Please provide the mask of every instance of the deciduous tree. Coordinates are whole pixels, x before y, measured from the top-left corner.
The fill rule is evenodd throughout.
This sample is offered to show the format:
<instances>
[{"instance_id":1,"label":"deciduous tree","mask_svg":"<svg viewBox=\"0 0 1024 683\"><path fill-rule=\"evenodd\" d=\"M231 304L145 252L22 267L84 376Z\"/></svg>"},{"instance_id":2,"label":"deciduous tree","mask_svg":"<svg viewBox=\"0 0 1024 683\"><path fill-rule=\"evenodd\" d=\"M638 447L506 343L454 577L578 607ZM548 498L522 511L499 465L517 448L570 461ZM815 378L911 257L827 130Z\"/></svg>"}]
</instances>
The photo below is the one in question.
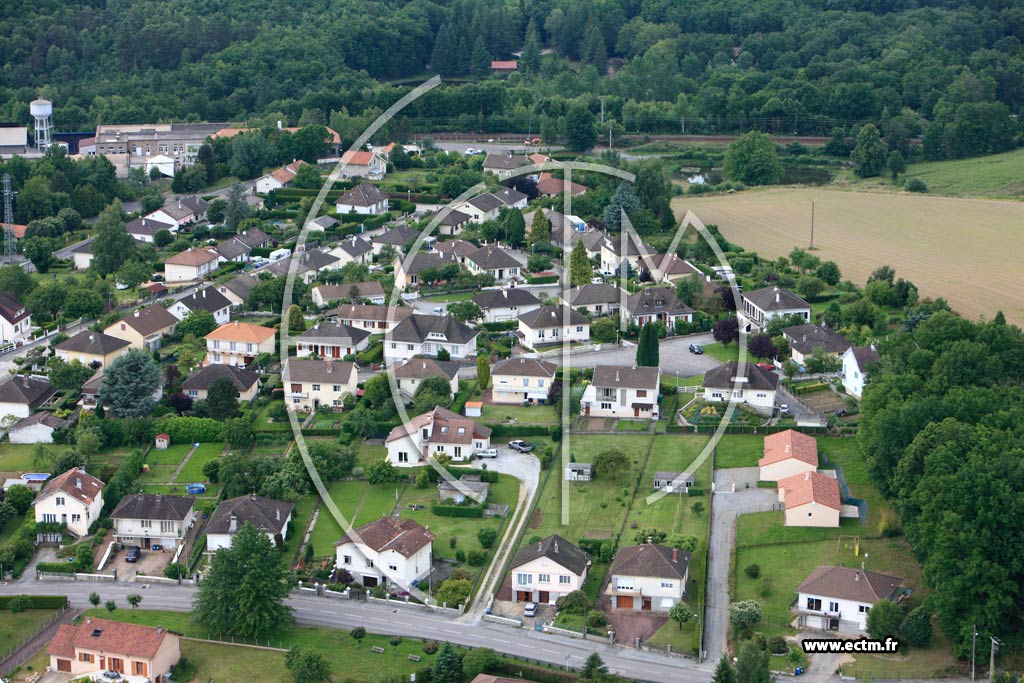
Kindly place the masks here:
<instances>
[{"instance_id":1,"label":"deciduous tree","mask_svg":"<svg viewBox=\"0 0 1024 683\"><path fill-rule=\"evenodd\" d=\"M776 183L781 178L783 170L781 162L775 149L774 143L769 135L753 131L744 134L730 144L725 154L723 172L727 179L749 185L762 185Z\"/></svg>"}]
</instances>

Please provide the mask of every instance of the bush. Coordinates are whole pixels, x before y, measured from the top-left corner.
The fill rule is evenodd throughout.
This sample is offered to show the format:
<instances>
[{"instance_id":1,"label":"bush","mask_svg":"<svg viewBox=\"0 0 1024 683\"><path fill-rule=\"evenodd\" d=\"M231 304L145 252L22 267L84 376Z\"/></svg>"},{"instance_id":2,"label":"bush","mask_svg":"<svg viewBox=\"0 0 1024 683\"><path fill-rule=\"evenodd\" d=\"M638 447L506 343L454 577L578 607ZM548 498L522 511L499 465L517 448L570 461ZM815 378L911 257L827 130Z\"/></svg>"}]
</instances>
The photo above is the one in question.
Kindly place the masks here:
<instances>
[{"instance_id":1,"label":"bush","mask_svg":"<svg viewBox=\"0 0 1024 683\"><path fill-rule=\"evenodd\" d=\"M436 653L439 647L436 641L431 640L425 642L422 647L423 652L428 655L432 655Z\"/></svg>"},{"instance_id":2,"label":"bush","mask_svg":"<svg viewBox=\"0 0 1024 683\"><path fill-rule=\"evenodd\" d=\"M784 637L776 635L768 638L766 642L766 648L770 653L778 655L786 654L789 649L788 645Z\"/></svg>"},{"instance_id":3,"label":"bush","mask_svg":"<svg viewBox=\"0 0 1024 683\"><path fill-rule=\"evenodd\" d=\"M179 563L175 563L171 562L166 566L163 573L166 578L177 580L181 576L185 576L187 573L186 569Z\"/></svg>"},{"instance_id":4,"label":"bush","mask_svg":"<svg viewBox=\"0 0 1024 683\"><path fill-rule=\"evenodd\" d=\"M587 625L592 628L599 628L607 625L607 621L605 613L601 611L593 611L588 614Z\"/></svg>"},{"instance_id":5,"label":"bush","mask_svg":"<svg viewBox=\"0 0 1024 683\"><path fill-rule=\"evenodd\" d=\"M7 608L14 614L24 612L31 608L32 604L32 601L30 597L26 595L11 596L13 597L8 601Z\"/></svg>"},{"instance_id":6,"label":"bush","mask_svg":"<svg viewBox=\"0 0 1024 683\"><path fill-rule=\"evenodd\" d=\"M898 518L892 510L886 509L882 511L878 524L878 533L884 537L895 537L902 534L902 530Z\"/></svg>"},{"instance_id":7,"label":"bush","mask_svg":"<svg viewBox=\"0 0 1024 683\"><path fill-rule=\"evenodd\" d=\"M26 609L60 609L67 606L68 601L66 596L15 595L17 596L0 596L0 610L10 609L10 603L17 599L27 599L28 601Z\"/></svg>"},{"instance_id":8,"label":"bush","mask_svg":"<svg viewBox=\"0 0 1024 683\"><path fill-rule=\"evenodd\" d=\"M470 566L479 567L483 566L486 563L488 554L483 550L476 550L474 549L469 552L467 556L467 562Z\"/></svg>"},{"instance_id":9,"label":"bush","mask_svg":"<svg viewBox=\"0 0 1024 683\"><path fill-rule=\"evenodd\" d=\"M457 562L464 563L466 560L466 555L464 550L458 549L455 554L455 558Z\"/></svg>"},{"instance_id":10,"label":"bush","mask_svg":"<svg viewBox=\"0 0 1024 683\"><path fill-rule=\"evenodd\" d=\"M919 193L928 193L928 188L925 182L918 178L909 178L905 184L905 188L908 192Z\"/></svg>"},{"instance_id":11,"label":"bush","mask_svg":"<svg viewBox=\"0 0 1024 683\"><path fill-rule=\"evenodd\" d=\"M218 483L219 477L220 459L212 459L203 464L202 471L204 477L210 482L214 484Z\"/></svg>"},{"instance_id":12,"label":"bush","mask_svg":"<svg viewBox=\"0 0 1024 683\"><path fill-rule=\"evenodd\" d=\"M493 527L483 527L478 530L477 535L478 540L483 548L488 549L492 547L497 538L498 530Z\"/></svg>"},{"instance_id":13,"label":"bush","mask_svg":"<svg viewBox=\"0 0 1024 683\"><path fill-rule=\"evenodd\" d=\"M432 513L439 516L457 517L478 518L483 517L483 507L478 505L466 506L441 504L436 502L431 505Z\"/></svg>"},{"instance_id":14,"label":"bush","mask_svg":"<svg viewBox=\"0 0 1024 683\"><path fill-rule=\"evenodd\" d=\"M760 568L758 564L750 564L745 567L744 572L749 578L753 579L757 579L760 575Z\"/></svg>"},{"instance_id":15,"label":"bush","mask_svg":"<svg viewBox=\"0 0 1024 683\"><path fill-rule=\"evenodd\" d=\"M471 680L478 675L486 672L492 670L499 660L494 651L488 648L478 648L467 653L463 658L462 664L463 668L463 672L467 680Z\"/></svg>"},{"instance_id":16,"label":"bush","mask_svg":"<svg viewBox=\"0 0 1024 683\"><path fill-rule=\"evenodd\" d=\"M586 594L581 590L577 590L556 599L556 606L558 610L567 614L582 615L588 604L588 600Z\"/></svg>"},{"instance_id":17,"label":"bush","mask_svg":"<svg viewBox=\"0 0 1024 683\"><path fill-rule=\"evenodd\" d=\"M919 606L911 611L904 620L900 627L900 633L905 640L912 646L917 647L927 647L932 637L932 633L931 614L927 608L923 606Z\"/></svg>"}]
</instances>

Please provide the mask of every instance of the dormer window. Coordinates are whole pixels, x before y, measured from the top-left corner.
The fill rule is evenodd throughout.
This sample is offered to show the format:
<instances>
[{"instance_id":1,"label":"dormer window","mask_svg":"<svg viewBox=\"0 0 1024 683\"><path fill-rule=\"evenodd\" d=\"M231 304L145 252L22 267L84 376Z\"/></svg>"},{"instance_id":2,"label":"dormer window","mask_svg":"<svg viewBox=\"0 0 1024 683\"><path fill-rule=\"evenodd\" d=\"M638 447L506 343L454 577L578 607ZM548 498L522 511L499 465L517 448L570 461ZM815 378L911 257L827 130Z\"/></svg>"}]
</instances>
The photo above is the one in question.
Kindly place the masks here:
<instances>
[{"instance_id":1,"label":"dormer window","mask_svg":"<svg viewBox=\"0 0 1024 683\"><path fill-rule=\"evenodd\" d=\"M441 429L441 433L447 433L448 431L448 427L446 426L442 426Z\"/></svg>"},{"instance_id":2,"label":"dormer window","mask_svg":"<svg viewBox=\"0 0 1024 683\"><path fill-rule=\"evenodd\" d=\"M466 432L466 428L464 427L459 427L458 430L457 430L460 435L465 433Z\"/></svg>"}]
</instances>

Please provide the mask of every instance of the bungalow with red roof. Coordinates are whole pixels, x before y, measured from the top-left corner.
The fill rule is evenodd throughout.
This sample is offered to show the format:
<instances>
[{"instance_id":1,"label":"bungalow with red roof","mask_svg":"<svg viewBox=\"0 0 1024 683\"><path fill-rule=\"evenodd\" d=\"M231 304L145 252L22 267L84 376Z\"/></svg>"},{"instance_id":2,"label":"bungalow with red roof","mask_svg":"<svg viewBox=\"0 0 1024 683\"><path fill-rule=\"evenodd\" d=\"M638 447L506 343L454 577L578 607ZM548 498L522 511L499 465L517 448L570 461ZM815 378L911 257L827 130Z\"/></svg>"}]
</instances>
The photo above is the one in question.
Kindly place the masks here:
<instances>
[{"instance_id":1,"label":"bungalow with red roof","mask_svg":"<svg viewBox=\"0 0 1024 683\"><path fill-rule=\"evenodd\" d=\"M289 186L294 179L300 167L307 162L298 160L276 169L256 180L255 189L256 193L261 194L266 194L273 190Z\"/></svg>"},{"instance_id":2,"label":"bungalow with red roof","mask_svg":"<svg viewBox=\"0 0 1024 683\"><path fill-rule=\"evenodd\" d=\"M759 478L764 481L779 481L785 478L817 470L819 462L816 438L788 428L788 430L765 436L763 444L763 457L757 462L760 469Z\"/></svg>"},{"instance_id":3,"label":"bungalow with red roof","mask_svg":"<svg viewBox=\"0 0 1024 683\"><path fill-rule=\"evenodd\" d=\"M343 165L342 178L361 177L374 180L382 179L386 172L387 162L377 153L369 151L350 151L344 153L341 158Z\"/></svg>"},{"instance_id":4,"label":"bungalow with red roof","mask_svg":"<svg viewBox=\"0 0 1024 683\"><path fill-rule=\"evenodd\" d=\"M34 502L36 523L54 523L66 525L67 531L79 537L85 536L91 524L99 518L103 505L102 491L105 485L102 481L90 475L83 468L74 468L48 481ZM59 542L63 536L61 532L39 532L37 542Z\"/></svg>"},{"instance_id":5,"label":"bungalow with red roof","mask_svg":"<svg viewBox=\"0 0 1024 683\"><path fill-rule=\"evenodd\" d=\"M105 681L110 678L105 672L112 671L127 677L161 683L169 678L170 670L181 660L179 636L161 627L146 626L91 617L78 624L61 624L49 644L48 651L51 671L92 678L91 674L103 673Z\"/></svg>"},{"instance_id":6,"label":"bungalow with red roof","mask_svg":"<svg viewBox=\"0 0 1024 683\"><path fill-rule=\"evenodd\" d=\"M406 589L414 582L430 574L432 558L432 541L437 537L425 527L411 519L398 520L384 517L357 528L340 539L335 545L336 567L350 573L354 579L365 587L374 587L381 584L394 584Z\"/></svg>"},{"instance_id":7,"label":"bungalow with red roof","mask_svg":"<svg viewBox=\"0 0 1024 683\"><path fill-rule=\"evenodd\" d=\"M785 507L785 527L838 527L840 523L841 497L837 479L816 471L809 471L778 481L778 497Z\"/></svg>"}]
</instances>

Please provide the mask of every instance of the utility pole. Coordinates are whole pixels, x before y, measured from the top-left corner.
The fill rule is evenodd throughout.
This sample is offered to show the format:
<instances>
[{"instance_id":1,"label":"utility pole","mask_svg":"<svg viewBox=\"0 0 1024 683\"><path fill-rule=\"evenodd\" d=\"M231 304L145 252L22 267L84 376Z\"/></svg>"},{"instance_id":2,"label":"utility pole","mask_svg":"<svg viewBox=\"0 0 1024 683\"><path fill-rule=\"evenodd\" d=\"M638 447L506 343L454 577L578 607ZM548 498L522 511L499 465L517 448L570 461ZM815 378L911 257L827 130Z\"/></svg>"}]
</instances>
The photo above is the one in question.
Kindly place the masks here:
<instances>
[{"instance_id":1,"label":"utility pole","mask_svg":"<svg viewBox=\"0 0 1024 683\"><path fill-rule=\"evenodd\" d=\"M605 121L605 97L607 97L603 95L599 97L601 104L600 123L603 125Z\"/></svg>"},{"instance_id":2,"label":"utility pole","mask_svg":"<svg viewBox=\"0 0 1024 683\"><path fill-rule=\"evenodd\" d=\"M972 628L972 655L971 676L971 680L974 681L975 679L975 671L976 649L976 639L978 635L979 635L975 624Z\"/></svg>"},{"instance_id":3,"label":"utility pole","mask_svg":"<svg viewBox=\"0 0 1024 683\"><path fill-rule=\"evenodd\" d=\"M814 232L815 210L815 203L813 199L811 202L811 212L810 235L810 240L809 249L812 250L814 249Z\"/></svg>"},{"instance_id":4,"label":"utility pole","mask_svg":"<svg viewBox=\"0 0 1024 683\"><path fill-rule=\"evenodd\" d=\"M612 128L609 124L608 137L608 147L610 151L612 148Z\"/></svg>"},{"instance_id":5,"label":"utility pole","mask_svg":"<svg viewBox=\"0 0 1024 683\"><path fill-rule=\"evenodd\" d=\"M2 180L3 204L4 213L3 218L4 260L8 263L13 263L16 251L16 240L13 227L12 193L10 177L8 173L4 173Z\"/></svg>"},{"instance_id":6,"label":"utility pole","mask_svg":"<svg viewBox=\"0 0 1024 683\"><path fill-rule=\"evenodd\" d=\"M1001 644L1001 641L995 637L990 636L991 642L989 678L989 683L993 683L995 670L995 657Z\"/></svg>"},{"instance_id":7,"label":"utility pole","mask_svg":"<svg viewBox=\"0 0 1024 683\"><path fill-rule=\"evenodd\" d=\"M681 115L681 133L685 135L685 115Z\"/></svg>"}]
</instances>

